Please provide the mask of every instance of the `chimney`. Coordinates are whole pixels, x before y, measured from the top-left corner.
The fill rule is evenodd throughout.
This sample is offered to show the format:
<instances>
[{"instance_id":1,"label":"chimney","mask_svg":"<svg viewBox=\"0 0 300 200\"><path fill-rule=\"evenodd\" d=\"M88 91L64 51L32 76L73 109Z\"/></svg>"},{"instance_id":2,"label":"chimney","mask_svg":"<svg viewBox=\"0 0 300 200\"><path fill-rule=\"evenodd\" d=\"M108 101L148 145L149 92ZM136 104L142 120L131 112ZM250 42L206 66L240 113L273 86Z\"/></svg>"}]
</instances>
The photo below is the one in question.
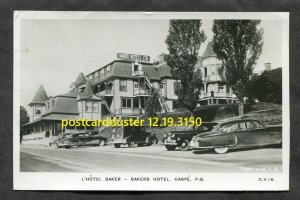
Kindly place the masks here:
<instances>
[{"instance_id":1,"label":"chimney","mask_svg":"<svg viewBox=\"0 0 300 200\"><path fill-rule=\"evenodd\" d=\"M164 62L165 62L165 56L167 56L163 53L162 53L158 56L157 61L158 59L158 64L160 64Z\"/></svg>"},{"instance_id":2,"label":"chimney","mask_svg":"<svg viewBox=\"0 0 300 200\"><path fill-rule=\"evenodd\" d=\"M265 65L265 71L270 71L271 69L271 63L267 63L263 64Z\"/></svg>"}]
</instances>

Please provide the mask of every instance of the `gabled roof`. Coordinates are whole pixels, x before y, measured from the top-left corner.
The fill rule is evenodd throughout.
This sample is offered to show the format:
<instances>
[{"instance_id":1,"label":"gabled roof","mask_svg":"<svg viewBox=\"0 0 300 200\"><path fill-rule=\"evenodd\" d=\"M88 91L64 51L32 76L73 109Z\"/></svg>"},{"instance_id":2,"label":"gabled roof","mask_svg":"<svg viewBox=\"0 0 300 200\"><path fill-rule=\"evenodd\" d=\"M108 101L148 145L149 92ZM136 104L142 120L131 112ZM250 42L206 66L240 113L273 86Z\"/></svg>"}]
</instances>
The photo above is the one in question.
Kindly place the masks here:
<instances>
[{"instance_id":1,"label":"gabled roof","mask_svg":"<svg viewBox=\"0 0 300 200\"><path fill-rule=\"evenodd\" d=\"M77 102L76 98L73 98L61 96L57 96L55 99L55 102L52 108L44 113L43 116L44 116L55 113L58 114L66 114L77 115L79 114Z\"/></svg>"},{"instance_id":2,"label":"gabled roof","mask_svg":"<svg viewBox=\"0 0 300 200\"><path fill-rule=\"evenodd\" d=\"M211 42L208 42L205 52L203 54L202 59L205 59L209 57L215 57L217 56L213 50L213 41L209 41Z\"/></svg>"},{"instance_id":3,"label":"gabled roof","mask_svg":"<svg viewBox=\"0 0 300 200\"><path fill-rule=\"evenodd\" d=\"M43 86L44 85L40 85L33 99L30 103L29 105L34 104L44 104L48 98L48 97Z\"/></svg>"},{"instance_id":4,"label":"gabled roof","mask_svg":"<svg viewBox=\"0 0 300 200\"><path fill-rule=\"evenodd\" d=\"M78 76L74 83L75 86L80 85L86 82L86 79L83 73L81 72Z\"/></svg>"}]
</instances>

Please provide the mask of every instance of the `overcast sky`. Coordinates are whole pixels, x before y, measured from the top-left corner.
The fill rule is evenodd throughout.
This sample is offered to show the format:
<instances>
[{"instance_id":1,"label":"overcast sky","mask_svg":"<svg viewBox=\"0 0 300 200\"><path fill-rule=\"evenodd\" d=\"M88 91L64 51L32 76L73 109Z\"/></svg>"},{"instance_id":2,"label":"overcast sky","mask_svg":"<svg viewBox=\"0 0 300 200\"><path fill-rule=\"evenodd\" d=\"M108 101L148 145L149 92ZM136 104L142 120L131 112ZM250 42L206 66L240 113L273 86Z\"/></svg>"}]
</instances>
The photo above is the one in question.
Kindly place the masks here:
<instances>
[{"instance_id":1,"label":"overcast sky","mask_svg":"<svg viewBox=\"0 0 300 200\"><path fill-rule=\"evenodd\" d=\"M87 74L114 60L118 52L123 53L129 53L149 55L153 61L160 53L168 53L166 45L164 41L168 33L168 20L43 20L21 20L21 104L27 108L35 93L39 85L43 84L48 96L53 96L63 93L68 92L70 84L74 81L80 72ZM263 51L255 70L259 71L263 69L263 65L266 61L272 63L272 68L282 67L281 62L281 25L280 21L272 20L265 20L261 22L260 27L264 29L264 42ZM212 26L212 20L204 20L201 29L205 31L207 38L206 42L201 45L200 51L200 55L202 55L208 41L212 39L213 35L211 30Z\"/></svg>"}]
</instances>

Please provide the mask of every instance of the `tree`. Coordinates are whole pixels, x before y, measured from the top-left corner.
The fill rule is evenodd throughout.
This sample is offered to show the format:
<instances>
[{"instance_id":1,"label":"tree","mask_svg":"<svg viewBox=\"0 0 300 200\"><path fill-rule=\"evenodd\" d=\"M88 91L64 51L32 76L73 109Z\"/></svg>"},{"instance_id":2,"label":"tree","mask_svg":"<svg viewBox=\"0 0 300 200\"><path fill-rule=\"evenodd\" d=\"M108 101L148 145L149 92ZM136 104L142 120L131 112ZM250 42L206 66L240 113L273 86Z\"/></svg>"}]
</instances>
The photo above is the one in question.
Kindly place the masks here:
<instances>
[{"instance_id":1,"label":"tree","mask_svg":"<svg viewBox=\"0 0 300 200\"><path fill-rule=\"evenodd\" d=\"M252 83L251 88L252 95L260 101L265 102L280 104L282 104L282 68L279 68L268 71L264 71L260 76L255 77L255 79L252 79Z\"/></svg>"},{"instance_id":2,"label":"tree","mask_svg":"<svg viewBox=\"0 0 300 200\"><path fill-rule=\"evenodd\" d=\"M176 91L175 91L178 97L179 104L183 107L186 108L193 114L196 107L198 103L200 92L202 86L202 82L201 75L200 71L195 71L195 66L198 61L198 57L199 51L201 45L206 39L205 33L199 30L202 24L201 20L170 20L169 27L169 33L165 41L168 47L169 54L167 55L166 60L167 64L171 67L171 72L174 78L178 79L180 82L180 84Z\"/></svg>"},{"instance_id":3,"label":"tree","mask_svg":"<svg viewBox=\"0 0 300 200\"><path fill-rule=\"evenodd\" d=\"M244 98L249 95L248 89L255 64L260 55L262 51L263 43L262 37L263 33L262 29L258 30L258 25L260 24L260 20L214 20L213 29L212 29L214 34L213 39L214 44L213 49L216 54L218 59L220 59L222 63L219 69L219 73L222 78L226 83L227 85L231 87L233 91L236 95L241 105L239 111L240 114L243 114L243 108Z\"/></svg>"},{"instance_id":4,"label":"tree","mask_svg":"<svg viewBox=\"0 0 300 200\"><path fill-rule=\"evenodd\" d=\"M20 126L21 124L20 129L20 142L22 141L22 137L26 132L26 130L21 126L29 122L29 118L28 114L26 110L23 106L20 106Z\"/></svg>"},{"instance_id":5,"label":"tree","mask_svg":"<svg viewBox=\"0 0 300 200\"><path fill-rule=\"evenodd\" d=\"M152 117L156 116L156 112L159 112L161 110L161 106L158 99L159 97L158 90L154 90L151 96L147 99L146 104L146 113L147 115Z\"/></svg>"}]
</instances>

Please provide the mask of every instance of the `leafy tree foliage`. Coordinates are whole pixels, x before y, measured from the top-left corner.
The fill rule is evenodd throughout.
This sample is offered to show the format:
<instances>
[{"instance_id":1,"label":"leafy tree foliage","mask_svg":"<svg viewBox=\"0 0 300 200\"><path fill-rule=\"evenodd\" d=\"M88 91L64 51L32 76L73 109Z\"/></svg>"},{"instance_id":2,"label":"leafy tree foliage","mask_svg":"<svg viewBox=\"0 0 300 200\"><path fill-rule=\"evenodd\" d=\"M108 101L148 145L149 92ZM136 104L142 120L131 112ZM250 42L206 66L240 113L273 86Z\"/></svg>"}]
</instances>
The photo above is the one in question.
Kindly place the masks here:
<instances>
[{"instance_id":1,"label":"leafy tree foliage","mask_svg":"<svg viewBox=\"0 0 300 200\"><path fill-rule=\"evenodd\" d=\"M181 86L177 87L176 93L178 96L178 100L181 106L182 107L186 108L193 113L197 105L202 85L201 73L199 71L195 71L195 66L198 61L198 55L201 44L207 39L204 32L199 30L202 24L201 20L170 20L169 27L169 33L166 39L166 43L168 47L169 55L167 55L166 60L167 64L171 67L171 71L174 78L180 80L180 85Z\"/></svg>"},{"instance_id":2,"label":"leafy tree foliage","mask_svg":"<svg viewBox=\"0 0 300 200\"><path fill-rule=\"evenodd\" d=\"M154 89L151 96L147 99L146 104L146 114L151 117L157 116L156 115L156 113L161 111L161 105L159 101L160 95L159 96L159 91L158 89Z\"/></svg>"},{"instance_id":3,"label":"leafy tree foliage","mask_svg":"<svg viewBox=\"0 0 300 200\"><path fill-rule=\"evenodd\" d=\"M230 86L240 102L244 102L244 97L250 96L248 90L253 70L257 60L261 54L263 45L263 38L262 40L263 31L258 29L258 25L260 24L260 20L214 20L213 29L214 36L213 39L214 42L213 49L217 56L222 62L219 73L223 80Z\"/></svg>"},{"instance_id":4,"label":"leafy tree foliage","mask_svg":"<svg viewBox=\"0 0 300 200\"><path fill-rule=\"evenodd\" d=\"M28 114L26 110L23 106L20 106L20 125L26 124L27 123L29 122L29 118ZM21 125L20 129L20 139L22 142L22 134L23 136L26 132L26 131Z\"/></svg>"},{"instance_id":5,"label":"leafy tree foliage","mask_svg":"<svg viewBox=\"0 0 300 200\"><path fill-rule=\"evenodd\" d=\"M264 71L261 75L256 77L252 79L251 89L251 93L253 97L262 102L267 102L271 103L282 104L282 68L278 68L268 71Z\"/></svg>"}]
</instances>

